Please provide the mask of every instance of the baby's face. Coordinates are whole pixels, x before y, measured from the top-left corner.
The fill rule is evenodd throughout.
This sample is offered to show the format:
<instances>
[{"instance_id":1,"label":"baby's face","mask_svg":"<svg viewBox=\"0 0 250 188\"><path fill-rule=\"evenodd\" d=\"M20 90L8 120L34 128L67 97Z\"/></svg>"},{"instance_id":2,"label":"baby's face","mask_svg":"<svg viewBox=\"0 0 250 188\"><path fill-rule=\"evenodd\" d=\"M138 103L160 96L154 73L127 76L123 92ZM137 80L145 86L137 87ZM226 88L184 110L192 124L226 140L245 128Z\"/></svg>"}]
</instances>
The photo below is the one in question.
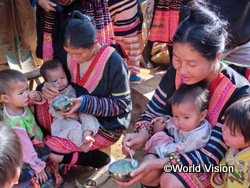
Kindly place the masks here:
<instances>
[{"instance_id":1,"label":"baby's face","mask_svg":"<svg viewBox=\"0 0 250 188\"><path fill-rule=\"evenodd\" d=\"M240 131L238 130L237 130L234 132L231 131L226 124L225 122L222 128L222 135L225 143L230 147L239 149L243 149L249 146L250 146L250 143L246 143L244 139L244 137Z\"/></svg>"},{"instance_id":2,"label":"baby's face","mask_svg":"<svg viewBox=\"0 0 250 188\"><path fill-rule=\"evenodd\" d=\"M15 109L17 107L23 107L28 105L29 103L29 95L28 97L29 92L28 83L27 81L23 82L22 81L18 81L16 82L12 82L9 84L10 88L10 90L7 95L7 96L9 100L8 105L12 107L12 109Z\"/></svg>"},{"instance_id":3,"label":"baby's face","mask_svg":"<svg viewBox=\"0 0 250 188\"><path fill-rule=\"evenodd\" d=\"M206 113L204 112L199 112L197 108L193 102L192 102L186 101L188 102L182 102L178 104L172 105L172 111L173 115L174 125L181 130L181 131L186 132L190 131L198 127L204 119L206 115Z\"/></svg>"},{"instance_id":4,"label":"baby's face","mask_svg":"<svg viewBox=\"0 0 250 188\"><path fill-rule=\"evenodd\" d=\"M68 83L67 77L62 67L58 67L58 68L51 70L47 70L46 73L47 81L53 84L55 88L56 88L60 91L67 87Z\"/></svg>"}]
</instances>

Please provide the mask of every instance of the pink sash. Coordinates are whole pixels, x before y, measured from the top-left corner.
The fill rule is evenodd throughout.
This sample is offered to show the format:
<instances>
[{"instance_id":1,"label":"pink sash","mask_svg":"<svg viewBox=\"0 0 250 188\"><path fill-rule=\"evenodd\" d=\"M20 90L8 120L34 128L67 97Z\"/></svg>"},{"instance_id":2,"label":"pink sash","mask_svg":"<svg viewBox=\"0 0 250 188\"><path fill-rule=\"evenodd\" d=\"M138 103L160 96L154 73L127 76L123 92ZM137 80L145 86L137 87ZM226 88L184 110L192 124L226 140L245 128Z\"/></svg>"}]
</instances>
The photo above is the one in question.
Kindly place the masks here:
<instances>
[{"instance_id":1,"label":"pink sash","mask_svg":"<svg viewBox=\"0 0 250 188\"><path fill-rule=\"evenodd\" d=\"M111 55L111 54L116 50L108 45L105 45L101 50L96 56L92 62L88 69L82 78L80 80L80 67L78 63L74 62L71 58L69 60L68 58L69 65L69 69L71 73L72 78L72 82L79 84L81 86L85 87L89 92L90 93L94 91L94 90L97 86L103 75L103 72L106 64Z\"/></svg>"}]
</instances>

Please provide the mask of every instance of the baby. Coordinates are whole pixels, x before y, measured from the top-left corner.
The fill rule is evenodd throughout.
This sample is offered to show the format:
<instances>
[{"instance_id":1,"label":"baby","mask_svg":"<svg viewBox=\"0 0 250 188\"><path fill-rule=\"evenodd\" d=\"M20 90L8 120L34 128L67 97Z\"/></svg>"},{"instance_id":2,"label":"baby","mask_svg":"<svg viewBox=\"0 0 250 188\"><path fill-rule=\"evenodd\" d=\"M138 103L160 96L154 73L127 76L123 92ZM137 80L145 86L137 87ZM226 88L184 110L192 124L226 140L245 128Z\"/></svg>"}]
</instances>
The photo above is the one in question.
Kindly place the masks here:
<instances>
[{"instance_id":1,"label":"baby","mask_svg":"<svg viewBox=\"0 0 250 188\"><path fill-rule=\"evenodd\" d=\"M172 111L173 117L168 116L160 117L155 118L152 122L154 126L154 133L155 133L145 145L145 149L150 153L155 153L161 158L167 157L170 153L175 152L183 153L199 149L206 145L210 137L211 131L211 126L209 122L205 119L207 114L208 102L208 93L207 89L205 89L198 85L182 85L179 89L174 92L173 96L169 100L172 106Z\"/></svg>"},{"instance_id":2,"label":"baby","mask_svg":"<svg viewBox=\"0 0 250 188\"><path fill-rule=\"evenodd\" d=\"M70 140L84 152L88 152L94 141L93 137L97 132L100 125L96 117L94 116L82 113L76 113L70 117L66 117L59 112L54 109L52 105L53 100L48 100L50 107L49 111L52 117L53 117L53 121L51 127L51 135L65 138ZM58 89L60 96L66 96L70 98L75 98L84 94L88 94L88 92L85 88L81 87L76 84L68 82L66 75L62 66L61 62L57 60L51 60L44 63L41 67L40 72L43 77L45 81L51 83L54 87Z\"/></svg>"}]
</instances>

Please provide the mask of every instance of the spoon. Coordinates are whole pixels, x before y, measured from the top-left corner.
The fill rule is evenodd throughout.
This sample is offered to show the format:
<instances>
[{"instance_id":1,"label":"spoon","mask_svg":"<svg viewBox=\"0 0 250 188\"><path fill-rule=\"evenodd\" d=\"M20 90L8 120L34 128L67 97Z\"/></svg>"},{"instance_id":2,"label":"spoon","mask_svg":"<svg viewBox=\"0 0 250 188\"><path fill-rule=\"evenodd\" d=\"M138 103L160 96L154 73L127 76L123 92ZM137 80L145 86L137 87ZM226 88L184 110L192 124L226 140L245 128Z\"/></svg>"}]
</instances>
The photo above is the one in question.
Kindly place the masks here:
<instances>
[{"instance_id":1,"label":"spoon","mask_svg":"<svg viewBox=\"0 0 250 188\"><path fill-rule=\"evenodd\" d=\"M137 159L136 161L133 157L131 148L129 148L129 152L131 160L131 165L133 168L137 168L138 166L138 164Z\"/></svg>"}]
</instances>

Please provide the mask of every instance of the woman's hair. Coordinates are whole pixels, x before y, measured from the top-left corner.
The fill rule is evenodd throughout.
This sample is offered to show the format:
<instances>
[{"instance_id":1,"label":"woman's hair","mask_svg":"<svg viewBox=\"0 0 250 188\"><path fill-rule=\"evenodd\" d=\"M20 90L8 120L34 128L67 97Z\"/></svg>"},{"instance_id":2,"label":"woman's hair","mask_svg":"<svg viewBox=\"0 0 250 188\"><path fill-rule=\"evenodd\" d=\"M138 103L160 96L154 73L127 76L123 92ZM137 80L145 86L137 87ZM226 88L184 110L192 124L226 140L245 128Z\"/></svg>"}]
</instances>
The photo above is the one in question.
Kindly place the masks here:
<instances>
[{"instance_id":1,"label":"woman's hair","mask_svg":"<svg viewBox=\"0 0 250 188\"><path fill-rule=\"evenodd\" d=\"M62 68L63 70L63 66L62 64L59 60L55 59L54 59L52 60L51 60L44 62L42 66L40 68L40 73L42 77L43 77L45 81L48 81L47 74L46 74L48 70L54 70L58 68Z\"/></svg>"},{"instance_id":2,"label":"woman's hair","mask_svg":"<svg viewBox=\"0 0 250 188\"><path fill-rule=\"evenodd\" d=\"M180 88L175 91L169 101L171 104L172 105L177 105L184 102L193 102L199 112L203 112L203 111L208 109L209 101L209 91L204 87L198 84L191 85L187 85L185 84L181 86L180 87Z\"/></svg>"},{"instance_id":3,"label":"woman's hair","mask_svg":"<svg viewBox=\"0 0 250 188\"><path fill-rule=\"evenodd\" d=\"M7 126L4 122L0 121L0 181L1 186L5 187L15 176L17 172L17 167L21 168L22 160L22 150L20 142L17 135L16 134L11 128Z\"/></svg>"},{"instance_id":4,"label":"woman's hair","mask_svg":"<svg viewBox=\"0 0 250 188\"><path fill-rule=\"evenodd\" d=\"M207 3L202 0L191 0L188 4L184 6L183 11L186 10L185 15L178 27L173 38L173 42L188 43L195 49L201 53L201 55L208 59L210 61L215 60L217 51L223 51L225 47L227 39L227 34L226 29L227 23L219 18L216 13L210 10Z\"/></svg>"},{"instance_id":5,"label":"woman's hair","mask_svg":"<svg viewBox=\"0 0 250 188\"><path fill-rule=\"evenodd\" d=\"M63 46L74 48L76 49L79 48L91 49L93 46L94 42L96 38L96 29L91 20L87 15L81 13L80 11L74 10L72 13L71 18L70 18L64 23L62 31L61 39Z\"/></svg>"},{"instance_id":6,"label":"woman's hair","mask_svg":"<svg viewBox=\"0 0 250 188\"><path fill-rule=\"evenodd\" d=\"M226 126L230 129L231 133L235 134L236 132L241 131L239 132L243 135L245 142L246 143L250 143L250 100L250 96L246 97L245 97L237 101L228 107L228 108L225 112L225 126Z\"/></svg>"},{"instance_id":7,"label":"woman's hair","mask_svg":"<svg viewBox=\"0 0 250 188\"><path fill-rule=\"evenodd\" d=\"M8 69L0 71L0 95L3 94L5 94L9 92L11 88L10 86L11 82L19 82L17 81L23 82L27 81L27 79L24 74L19 71L11 69Z\"/></svg>"}]
</instances>

